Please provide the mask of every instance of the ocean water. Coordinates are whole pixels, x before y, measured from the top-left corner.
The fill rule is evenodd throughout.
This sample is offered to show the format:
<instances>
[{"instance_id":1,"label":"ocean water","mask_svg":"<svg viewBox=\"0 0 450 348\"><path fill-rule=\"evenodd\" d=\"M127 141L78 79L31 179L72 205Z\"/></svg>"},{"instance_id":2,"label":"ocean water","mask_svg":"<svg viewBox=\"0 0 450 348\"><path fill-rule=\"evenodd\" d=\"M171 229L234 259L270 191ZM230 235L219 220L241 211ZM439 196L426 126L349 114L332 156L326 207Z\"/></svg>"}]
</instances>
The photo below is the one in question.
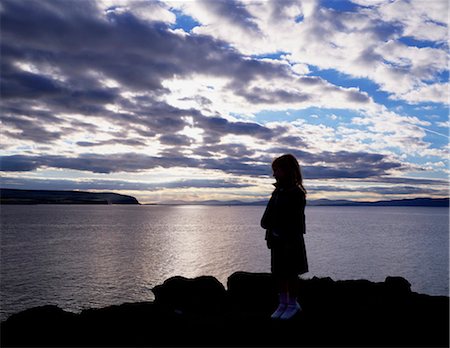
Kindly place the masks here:
<instances>
[{"instance_id":1,"label":"ocean water","mask_svg":"<svg viewBox=\"0 0 450 348\"><path fill-rule=\"evenodd\" d=\"M88 307L98 307L129 302L153 300L152 288L172 276L179 275L189 277L213 275L226 286L227 277L236 271L270 272L270 256L264 240L264 231L259 224L264 207L260 206L120 206L58 205L4 206L1 209L0 319L4 320L11 314L31 307L53 303L64 309L76 312ZM307 232L305 238L310 270L303 278L330 276L335 280L364 279L383 282L386 276L403 276L411 282L413 291L434 295L449 295L449 210L445 208L407 207L306 207Z\"/></svg>"}]
</instances>

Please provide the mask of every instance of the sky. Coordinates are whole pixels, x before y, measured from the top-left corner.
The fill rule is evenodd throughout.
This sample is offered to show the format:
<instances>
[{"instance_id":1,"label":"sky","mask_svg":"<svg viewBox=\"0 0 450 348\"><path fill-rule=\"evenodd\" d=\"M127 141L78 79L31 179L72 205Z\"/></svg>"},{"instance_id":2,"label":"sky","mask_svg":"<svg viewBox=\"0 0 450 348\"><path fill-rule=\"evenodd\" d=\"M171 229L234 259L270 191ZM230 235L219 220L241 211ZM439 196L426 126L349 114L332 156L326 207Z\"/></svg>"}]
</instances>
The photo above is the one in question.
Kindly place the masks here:
<instances>
[{"instance_id":1,"label":"sky","mask_svg":"<svg viewBox=\"0 0 450 348\"><path fill-rule=\"evenodd\" d=\"M210 200L238 200L246 202L266 200L273 190L271 164L274 158L286 153L294 154L300 163L309 199L342 199L370 201L424 197L449 197L449 87L448 4L446 0L305 0L254 1L222 0L197 1L71 0L3 0L0 4L1 46L1 187L5 188L115 192L134 196L142 203L167 203Z\"/></svg>"}]
</instances>

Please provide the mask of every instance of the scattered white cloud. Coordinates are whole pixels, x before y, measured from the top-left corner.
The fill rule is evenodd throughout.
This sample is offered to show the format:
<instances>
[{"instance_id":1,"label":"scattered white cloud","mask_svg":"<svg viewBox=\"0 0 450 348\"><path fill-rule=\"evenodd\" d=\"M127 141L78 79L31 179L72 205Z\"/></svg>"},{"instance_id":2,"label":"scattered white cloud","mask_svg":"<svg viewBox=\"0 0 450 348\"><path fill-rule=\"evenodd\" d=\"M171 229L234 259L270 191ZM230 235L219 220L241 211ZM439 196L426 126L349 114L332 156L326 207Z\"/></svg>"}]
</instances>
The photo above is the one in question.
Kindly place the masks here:
<instances>
[{"instance_id":1,"label":"scattered white cloud","mask_svg":"<svg viewBox=\"0 0 450 348\"><path fill-rule=\"evenodd\" d=\"M405 173L447 179L448 137L441 128L448 128L448 85L447 1L352 1L358 5L354 11L342 11L325 7L320 1L133 1L98 0L85 2L81 7L77 2L29 1L25 3L5 0L2 4L2 159L3 178L12 185L45 185L45 179L64 187L100 189L115 186L125 192L132 192L149 200L242 198L251 200L266 195L270 179L270 163L274 156L289 151L297 154L311 183L332 179L336 187L329 189L330 194L358 198L388 195L411 195L423 193L440 196L442 183L422 182L421 191L413 191ZM198 24L192 30L184 29L180 14L192 17ZM378 180L387 178L400 180L383 188ZM373 180L372 191L364 190L369 180ZM324 195L313 190L313 197Z\"/></svg>"}]
</instances>

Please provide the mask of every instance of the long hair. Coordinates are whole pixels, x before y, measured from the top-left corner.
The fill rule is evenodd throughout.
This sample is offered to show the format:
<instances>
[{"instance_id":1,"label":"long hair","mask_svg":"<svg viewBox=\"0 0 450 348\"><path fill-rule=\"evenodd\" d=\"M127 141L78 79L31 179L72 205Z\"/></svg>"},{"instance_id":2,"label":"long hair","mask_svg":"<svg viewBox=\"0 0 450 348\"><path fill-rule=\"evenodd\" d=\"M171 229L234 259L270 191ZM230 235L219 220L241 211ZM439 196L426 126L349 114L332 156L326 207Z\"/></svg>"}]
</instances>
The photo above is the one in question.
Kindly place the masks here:
<instances>
[{"instance_id":1,"label":"long hair","mask_svg":"<svg viewBox=\"0 0 450 348\"><path fill-rule=\"evenodd\" d=\"M300 166L296 158L291 154L285 154L275 159L272 163L272 169L277 168L281 168L285 172L288 177L289 181L300 187L305 194L305 196L307 192L303 185L303 179L301 171Z\"/></svg>"}]
</instances>

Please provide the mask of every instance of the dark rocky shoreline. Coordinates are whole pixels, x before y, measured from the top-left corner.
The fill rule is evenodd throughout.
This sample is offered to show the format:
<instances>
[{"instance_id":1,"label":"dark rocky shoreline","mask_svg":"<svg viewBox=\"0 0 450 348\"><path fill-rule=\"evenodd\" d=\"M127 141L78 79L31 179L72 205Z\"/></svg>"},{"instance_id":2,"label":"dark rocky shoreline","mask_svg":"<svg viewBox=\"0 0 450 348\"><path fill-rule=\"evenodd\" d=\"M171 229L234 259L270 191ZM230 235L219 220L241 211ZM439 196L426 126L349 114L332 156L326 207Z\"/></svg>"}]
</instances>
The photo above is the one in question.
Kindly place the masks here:
<instances>
[{"instance_id":1,"label":"dark rocky shoreline","mask_svg":"<svg viewBox=\"0 0 450 348\"><path fill-rule=\"evenodd\" d=\"M334 281L329 278L299 279L300 291L299 301L303 308L302 312L289 321L275 321L269 318L277 303L277 296L271 274L236 272L228 278L227 289L215 278L207 276L190 279L179 277L170 278L153 289L156 299L152 302L130 303L98 309L87 309L78 314L67 312L55 306L36 307L13 315L1 324L1 346L197 346L297 346L394 347L449 347L449 296L432 296L411 292L408 281L399 277L387 277L385 282L376 283L365 280Z\"/></svg>"}]
</instances>

